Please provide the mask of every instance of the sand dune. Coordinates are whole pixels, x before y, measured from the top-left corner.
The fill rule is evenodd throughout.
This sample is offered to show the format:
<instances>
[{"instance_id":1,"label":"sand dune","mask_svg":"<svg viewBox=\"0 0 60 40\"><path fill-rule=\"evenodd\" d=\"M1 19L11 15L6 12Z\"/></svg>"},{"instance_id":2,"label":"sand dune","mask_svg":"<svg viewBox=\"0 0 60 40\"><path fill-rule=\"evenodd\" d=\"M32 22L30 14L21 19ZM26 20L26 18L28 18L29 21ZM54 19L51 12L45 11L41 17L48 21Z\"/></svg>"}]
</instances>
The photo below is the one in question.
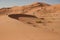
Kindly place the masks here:
<instances>
[{"instance_id":1,"label":"sand dune","mask_svg":"<svg viewBox=\"0 0 60 40\"><path fill-rule=\"evenodd\" d=\"M60 34L58 33L50 32L49 33L47 29L47 31L40 30L34 27L23 23L16 20L12 19L7 16L1 16L0 19L0 40L60 40ZM7 22L7 20L8 20L8 21Z\"/></svg>"},{"instance_id":2,"label":"sand dune","mask_svg":"<svg viewBox=\"0 0 60 40\"><path fill-rule=\"evenodd\" d=\"M47 4L43 3L37 2L35 3L34 3L30 5L21 6L17 6L9 8L1 8L0 11L0 40L60 40L60 6L59 8L60 4L52 5Z\"/></svg>"}]
</instances>

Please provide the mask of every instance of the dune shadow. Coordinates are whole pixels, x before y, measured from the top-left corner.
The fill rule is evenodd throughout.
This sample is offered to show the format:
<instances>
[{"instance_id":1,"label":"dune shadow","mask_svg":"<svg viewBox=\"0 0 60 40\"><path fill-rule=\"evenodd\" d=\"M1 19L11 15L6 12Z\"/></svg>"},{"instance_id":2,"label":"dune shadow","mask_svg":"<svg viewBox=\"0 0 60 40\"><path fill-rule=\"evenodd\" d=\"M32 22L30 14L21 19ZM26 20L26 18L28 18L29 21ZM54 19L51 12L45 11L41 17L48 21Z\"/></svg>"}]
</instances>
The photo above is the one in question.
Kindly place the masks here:
<instances>
[{"instance_id":1,"label":"dune shadow","mask_svg":"<svg viewBox=\"0 0 60 40\"><path fill-rule=\"evenodd\" d=\"M26 17L37 18L36 16L24 14L12 14L8 15L10 18L13 18L18 20L20 17Z\"/></svg>"}]
</instances>

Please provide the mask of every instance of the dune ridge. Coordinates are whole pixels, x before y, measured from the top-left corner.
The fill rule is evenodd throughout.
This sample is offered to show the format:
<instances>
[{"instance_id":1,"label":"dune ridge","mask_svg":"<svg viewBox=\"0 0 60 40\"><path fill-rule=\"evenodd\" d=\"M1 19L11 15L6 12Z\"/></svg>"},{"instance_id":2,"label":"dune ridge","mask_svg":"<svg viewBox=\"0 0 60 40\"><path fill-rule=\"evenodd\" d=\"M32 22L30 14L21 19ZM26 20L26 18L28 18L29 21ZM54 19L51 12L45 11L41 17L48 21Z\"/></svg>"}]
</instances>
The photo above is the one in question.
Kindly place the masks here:
<instances>
[{"instance_id":1,"label":"dune ridge","mask_svg":"<svg viewBox=\"0 0 60 40\"><path fill-rule=\"evenodd\" d=\"M45 3L40 2L37 2L33 3L29 5L21 6L17 6L5 8L1 8L0 11L0 40L60 40L60 4L52 5Z\"/></svg>"}]
</instances>

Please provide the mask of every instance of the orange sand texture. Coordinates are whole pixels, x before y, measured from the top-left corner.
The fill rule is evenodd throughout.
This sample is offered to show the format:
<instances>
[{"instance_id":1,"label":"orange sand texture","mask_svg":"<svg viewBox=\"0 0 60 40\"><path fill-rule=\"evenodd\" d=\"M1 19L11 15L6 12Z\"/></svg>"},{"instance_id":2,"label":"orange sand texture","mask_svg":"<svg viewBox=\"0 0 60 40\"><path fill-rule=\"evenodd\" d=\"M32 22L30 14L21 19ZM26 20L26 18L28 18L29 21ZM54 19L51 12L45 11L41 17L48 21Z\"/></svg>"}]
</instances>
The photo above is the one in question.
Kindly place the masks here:
<instances>
[{"instance_id":1,"label":"orange sand texture","mask_svg":"<svg viewBox=\"0 0 60 40\"><path fill-rule=\"evenodd\" d=\"M52 5L44 3L39 2L35 2L37 3L34 3L30 5L20 6L16 6L8 8L1 8L0 11L0 40L60 40L60 4Z\"/></svg>"}]
</instances>

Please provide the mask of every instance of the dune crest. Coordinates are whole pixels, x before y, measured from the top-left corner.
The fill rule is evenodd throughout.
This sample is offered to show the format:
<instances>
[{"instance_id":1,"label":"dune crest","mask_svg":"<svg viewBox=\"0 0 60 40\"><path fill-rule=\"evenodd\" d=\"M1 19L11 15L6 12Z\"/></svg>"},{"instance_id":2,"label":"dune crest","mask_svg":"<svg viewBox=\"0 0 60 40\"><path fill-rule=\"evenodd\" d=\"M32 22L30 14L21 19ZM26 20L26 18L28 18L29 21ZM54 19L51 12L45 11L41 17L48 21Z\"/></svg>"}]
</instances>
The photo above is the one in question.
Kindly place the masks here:
<instances>
[{"instance_id":1,"label":"dune crest","mask_svg":"<svg viewBox=\"0 0 60 40\"><path fill-rule=\"evenodd\" d=\"M0 11L0 40L60 40L60 4L52 5L40 2L36 2L34 3L33 3L29 5L21 6L17 6L6 8L1 8Z\"/></svg>"}]
</instances>

